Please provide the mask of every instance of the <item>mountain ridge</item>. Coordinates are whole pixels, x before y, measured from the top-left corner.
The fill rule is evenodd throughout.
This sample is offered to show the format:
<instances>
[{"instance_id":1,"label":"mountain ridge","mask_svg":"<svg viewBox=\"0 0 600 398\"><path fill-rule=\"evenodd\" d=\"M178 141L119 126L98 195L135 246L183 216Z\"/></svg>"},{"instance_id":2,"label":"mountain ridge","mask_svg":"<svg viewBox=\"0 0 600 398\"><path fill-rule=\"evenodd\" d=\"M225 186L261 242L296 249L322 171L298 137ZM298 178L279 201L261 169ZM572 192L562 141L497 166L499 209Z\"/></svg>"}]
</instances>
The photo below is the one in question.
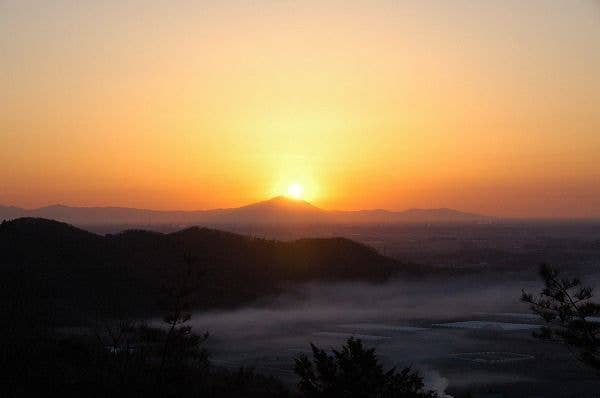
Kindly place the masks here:
<instances>
[{"instance_id":1,"label":"mountain ridge","mask_svg":"<svg viewBox=\"0 0 600 398\"><path fill-rule=\"evenodd\" d=\"M169 223L184 224L258 224L262 223L273 224L298 223L312 224L377 223L433 223L488 222L494 219L493 217L446 208L435 208L431 209L413 208L401 211L394 211L383 209L368 209L347 211L322 209L304 200L291 199L284 196L277 196L270 199L234 208L223 208L204 210L155 210L113 206L91 207L80 207L58 204L32 209L25 209L14 206L0 206L0 220L24 217L45 218L57 220L77 225L143 224L165 224Z\"/></svg>"}]
</instances>

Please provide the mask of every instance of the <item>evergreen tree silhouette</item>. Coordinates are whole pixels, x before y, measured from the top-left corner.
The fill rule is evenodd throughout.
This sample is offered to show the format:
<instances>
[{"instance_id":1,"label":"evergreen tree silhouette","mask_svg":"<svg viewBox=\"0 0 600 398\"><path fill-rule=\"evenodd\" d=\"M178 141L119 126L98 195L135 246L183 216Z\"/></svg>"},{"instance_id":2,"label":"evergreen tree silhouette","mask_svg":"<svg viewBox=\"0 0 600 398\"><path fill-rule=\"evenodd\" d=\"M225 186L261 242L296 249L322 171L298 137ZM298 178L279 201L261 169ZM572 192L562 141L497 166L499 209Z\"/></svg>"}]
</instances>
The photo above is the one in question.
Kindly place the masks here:
<instances>
[{"instance_id":1,"label":"evergreen tree silhouette","mask_svg":"<svg viewBox=\"0 0 600 398\"><path fill-rule=\"evenodd\" d=\"M545 285L541 292L536 296L523 291L521 300L531 305L531 310L542 318L545 323L540 332L534 332L534 336L541 339L558 342L567 346L578 360L595 371L600 377L600 304L592 302L593 292L591 287L583 287L579 279L561 278L559 272L546 264L542 264L540 273Z\"/></svg>"},{"instance_id":2,"label":"evergreen tree silhouette","mask_svg":"<svg viewBox=\"0 0 600 398\"><path fill-rule=\"evenodd\" d=\"M407 367L398 372L395 367L385 372L377 358L374 348L367 349L363 346L362 341L351 337L340 350L333 350L331 355L311 343L313 357L312 362L305 354L295 358L295 373L300 377L299 390L308 398L384 398L388 397L405 398L432 398L437 396L434 392L425 390L422 377L415 371Z\"/></svg>"}]
</instances>

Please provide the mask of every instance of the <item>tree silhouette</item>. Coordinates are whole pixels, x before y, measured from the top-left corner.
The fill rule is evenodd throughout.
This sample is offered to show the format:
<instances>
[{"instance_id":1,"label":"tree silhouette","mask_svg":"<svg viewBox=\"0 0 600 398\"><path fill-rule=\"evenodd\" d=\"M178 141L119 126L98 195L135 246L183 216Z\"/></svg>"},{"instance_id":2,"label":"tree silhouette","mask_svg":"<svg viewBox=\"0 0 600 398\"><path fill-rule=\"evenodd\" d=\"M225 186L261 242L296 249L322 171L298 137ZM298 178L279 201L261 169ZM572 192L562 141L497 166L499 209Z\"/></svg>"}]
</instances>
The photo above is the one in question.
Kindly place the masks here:
<instances>
[{"instance_id":1,"label":"tree silhouette","mask_svg":"<svg viewBox=\"0 0 600 398\"><path fill-rule=\"evenodd\" d=\"M541 292L536 296L523 291L521 300L529 304L532 311L543 319L545 323L540 332L534 332L534 336L541 339L559 342L567 346L578 360L596 371L600 377L600 318L600 304L591 301L593 296L592 288L582 286L579 279L561 278L558 271L544 263L539 271L545 285Z\"/></svg>"},{"instance_id":2,"label":"tree silhouette","mask_svg":"<svg viewBox=\"0 0 600 398\"><path fill-rule=\"evenodd\" d=\"M408 366L397 373L395 367L385 372L383 367L379 362L373 348L368 349L363 346L362 341L351 337L339 351L334 349L331 355L311 343L313 358L312 362L305 354L295 358L295 373L301 378L298 386L301 392L308 398L319 398L323 397L334 398L379 398L390 397L407 398L434 397L438 396L432 391L425 391L422 377Z\"/></svg>"},{"instance_id":3,"label":"tree silhouette","mask_svg":"<svg viewBox=\"0 0 600 398\"><path fill-rule=\"evenodd\" d=\"M176 367L183 364L187 366L208 367L208 352L202 348L202 344L208 337L208 332L202 336L192 333L192 328L189 324L191 317L190 311L193 305L196 292L194 269L194 257L185 254L185 267L177 271L172 284L167 288L163 303L166 313L162 320L168 327L160 356L160 368L161 377L166 368Z\"/></svg>"}]
</instances>

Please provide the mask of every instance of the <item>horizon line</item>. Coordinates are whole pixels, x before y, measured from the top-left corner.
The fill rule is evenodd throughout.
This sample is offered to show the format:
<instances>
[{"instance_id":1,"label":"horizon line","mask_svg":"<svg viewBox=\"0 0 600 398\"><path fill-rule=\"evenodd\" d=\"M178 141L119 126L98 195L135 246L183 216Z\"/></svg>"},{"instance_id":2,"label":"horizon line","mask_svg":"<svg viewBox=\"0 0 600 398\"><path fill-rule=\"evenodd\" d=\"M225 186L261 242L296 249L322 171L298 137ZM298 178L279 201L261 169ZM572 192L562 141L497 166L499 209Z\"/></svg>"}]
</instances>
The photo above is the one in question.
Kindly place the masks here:
<instances>
[{"instance_id":1,"label":"horizon line","mask_svg":"<svg viewBox=\"0 0 600 398\"><path fill-rule=\"evenodd\" d=\"M449 207L415 207L405 208L401 210L393 210L382 208L365 208L348 210L338 209L326 209L319 207L304 199L297 199L282 195L278 195L273 197L239 206L229 207L220 207L190 210L174 209L156 209L141 207L137 207L113 205L93 205L89 206L81 205L72 205L61 203L54 203L36 207L28 208L10 204L0 204L0 207L11 208L27 211L32 211L55 207L61 207L75 209L116 209L146 211L161 213L189 213L239 209L245 207L267 202L277 199L284 199L291 202L304 203L322 211L330 213L341 212L383 211L391 213L401 213L413 210L449 210L494 219L500 221L525 221L529 220L534 221L596 221L600 220L600 215L580 216L499 216L461 210Z\"/></svg>"}]
</instances>

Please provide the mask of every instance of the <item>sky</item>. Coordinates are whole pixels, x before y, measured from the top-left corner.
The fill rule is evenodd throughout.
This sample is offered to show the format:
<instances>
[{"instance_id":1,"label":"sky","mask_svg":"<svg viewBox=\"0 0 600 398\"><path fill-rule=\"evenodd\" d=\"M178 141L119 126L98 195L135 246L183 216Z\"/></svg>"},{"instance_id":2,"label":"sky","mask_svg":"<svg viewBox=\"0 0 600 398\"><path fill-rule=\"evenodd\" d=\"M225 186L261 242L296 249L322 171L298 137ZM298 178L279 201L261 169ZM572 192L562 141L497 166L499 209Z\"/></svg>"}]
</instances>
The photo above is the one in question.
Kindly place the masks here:
<instances>
[{"instance_id":1,"label":"sky","mask_svg":"<svg viewBox=\"0 0 600 398\"><path fill-rule=\"evenodd\" d=\"M378 1L227 1L75 1L0 0L0 204L31 208L57 203L80 206L122 206L161 209L201 209L238 206L285 193L290 184L302 185L305 199L325 209L392 209L447 207L499 216L524 217L600 217L600 2L594 0Z\"/></svg>"}]
</instances>

